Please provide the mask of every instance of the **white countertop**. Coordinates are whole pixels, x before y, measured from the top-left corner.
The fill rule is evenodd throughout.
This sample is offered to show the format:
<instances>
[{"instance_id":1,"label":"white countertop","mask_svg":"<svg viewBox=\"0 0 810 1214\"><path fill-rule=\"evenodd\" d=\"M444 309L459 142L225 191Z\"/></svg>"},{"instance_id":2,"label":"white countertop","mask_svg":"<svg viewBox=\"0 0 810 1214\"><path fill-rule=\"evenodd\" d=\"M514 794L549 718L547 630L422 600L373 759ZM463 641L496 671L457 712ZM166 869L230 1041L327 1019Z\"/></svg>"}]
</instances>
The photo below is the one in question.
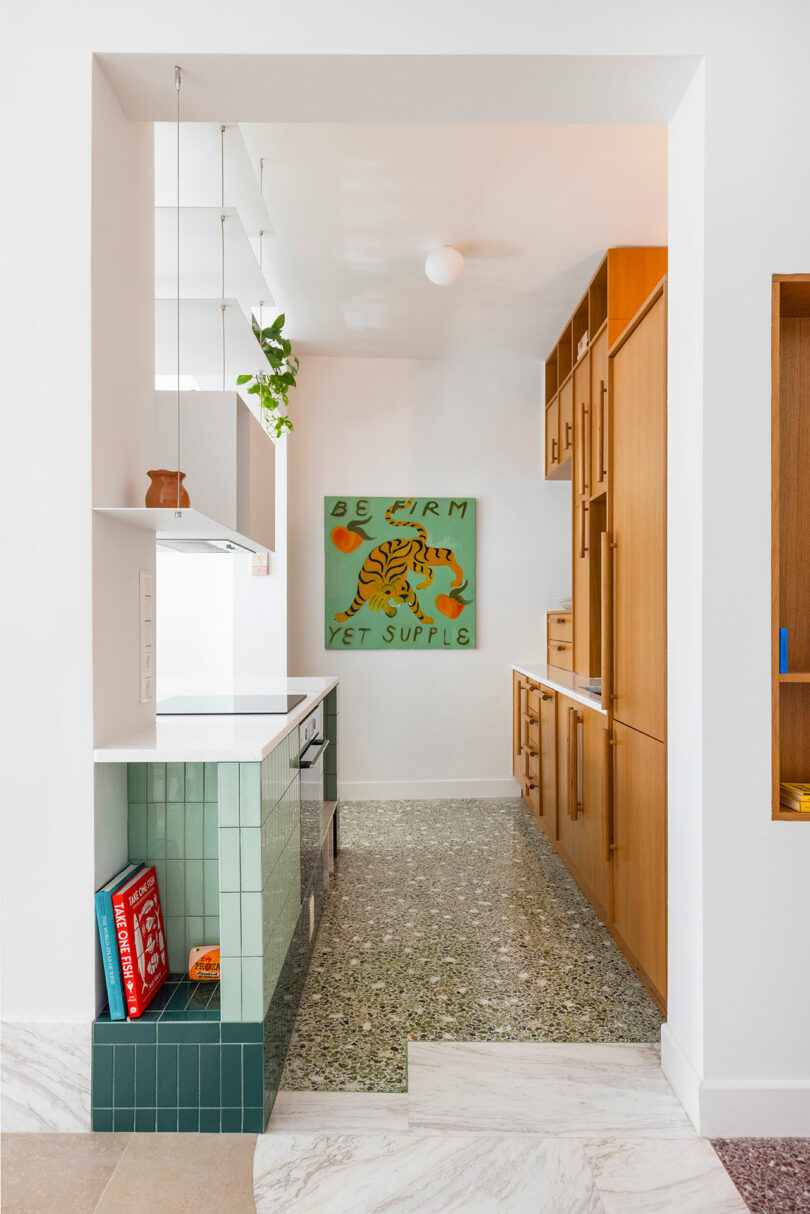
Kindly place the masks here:
<instances>
[{"instance_id":1,"label":"white countertop","mask_svg":"<svg viewBox=\"0 0 810 1214\"><path fill-rule=\"evenodd\" d=\"M601 696L585 690L585 685L593 681L590 677L549 665L541 661L527 664L512 664L514 670L598 712L607 715L607 710L601 705Z\"/></svg>"},{"instance_id":2,"label":"white countertop","mask_svg":"<svg viewBox=\"0 0 810 1214\"><path fill-rule=\"evenodd\" d=\"M152 727L116 740L94 751L95 762L104 763L151 762L259 762L307 717L313 709L339 682L336 678L289 678L262 690L275 693L304 693L306 698L288 713L267 715L198 715L158 717Z\"/></svg>"}]
</instances>

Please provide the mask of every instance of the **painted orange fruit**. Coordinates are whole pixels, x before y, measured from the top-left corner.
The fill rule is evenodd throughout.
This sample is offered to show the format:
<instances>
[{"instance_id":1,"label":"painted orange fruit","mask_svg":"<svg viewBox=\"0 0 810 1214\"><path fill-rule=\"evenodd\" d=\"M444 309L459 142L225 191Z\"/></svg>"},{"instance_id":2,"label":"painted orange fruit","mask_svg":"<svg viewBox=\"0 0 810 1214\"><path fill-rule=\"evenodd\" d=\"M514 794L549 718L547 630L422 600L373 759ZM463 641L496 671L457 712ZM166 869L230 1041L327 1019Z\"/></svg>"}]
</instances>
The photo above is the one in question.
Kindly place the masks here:
<instances>
[{"instance_id":1,"label":"painted orange fruit","mask_svg":"<svg viewBox=\"0 0 810 1214\"><path fill-rule=\"evenodd\" d=\"M473 601L462 597L462 592L467 586L467 580L459 588L452 590L449 595L443 593L435 597L435 605L437 610L451 620L457 619L464 609L464 607Z\"/></svg>"},{"instance_id":2,"label":"painted orange fruit","mask_svg":"<svg viewBox=\"0 0 810 1214\"><path fill-rule=\"evenodd\" d=\"M364 541L373 539L363 529L359 520L354 520L345 527L341 525L335 527L331 532L331 539L336 548L344 554L350 554L358 549Z\"/></svg>"}]
</instances>

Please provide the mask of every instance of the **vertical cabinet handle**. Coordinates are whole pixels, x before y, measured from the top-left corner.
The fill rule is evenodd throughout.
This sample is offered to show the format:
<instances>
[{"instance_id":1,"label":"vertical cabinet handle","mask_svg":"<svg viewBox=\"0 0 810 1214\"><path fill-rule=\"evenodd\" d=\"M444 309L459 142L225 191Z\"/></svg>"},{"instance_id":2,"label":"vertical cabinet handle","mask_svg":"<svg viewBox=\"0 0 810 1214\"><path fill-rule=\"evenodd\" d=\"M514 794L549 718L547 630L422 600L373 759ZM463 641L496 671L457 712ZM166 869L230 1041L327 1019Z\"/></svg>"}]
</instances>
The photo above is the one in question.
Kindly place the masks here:
<instances>
[{"instance_id":1,"label":"vertical cabinet handle","mask_svg":"<svg viewBox=\"0 0 810 1214\"><path fill-rule=\"evenodd\" d=\"M612 813L613 809L612 800L612 742L609 729L605 729L603 733L604 746L603 759L603 800L602 833L603 858L606 862L610 860L612 845Z\"/></svg>"},{"instance_id":2,"label":"vertical cabinet handle","mask_svg":"<svg viewBox=\"0 0 810 1214\"><path fill-rule=\"evenodd\" d=\"M590 489L590 475L588 455L588 447L586 421L590 412L584 400L581 403L581 445L582 451L581 455L582 471L582 494L589 493Z\"/></svg>"},{"instance_id":3,"label":"vertical cabinet handle","mask_svg":"<svg viewBox=\"0 0 810 1214\"><path fill-rule=\"evenodd\" d=\"M571 439L570 432L573 428L571 422L565 421L565 435L564 444L566 451L571 445Z\"/></svg>"},{"instance_id":4,"label":"vertical cabinet handle","mask_svg":"<svg viewBox=\"0 0 810 1214\"><path fill-rule=\"evenodd\" d=\"M568 814L571 819L575 820L582 805L579 795L578 732L582 719L581 715L576 708L569 707L568 714L567 748L568 768Z\"/></svg>"},{"instance_id":5,"label":"vertical cabinet handle","mask_svg":"<svg viewBox=\"0 0 810 1214\"><path fill-rule=\"evenodd\" d=\"M557 463L557 455L556 450L558 442L556 438L552 437L551 442L551 461L552 465Z\"/></svg>"},{"instance_id":6,"label":"vertical cabinet handle","mask_svg":"<svg viewBox=\"0 0 810 1214\"><path fill-rule=\"evenodd\" d=\"M600 402L599 425L599 480L603 481L606 479L608 472L606 465L605 423L606 417L606 404L607 388L605 380L603 378L600 382Z\"/></svg>"},{"instance_id":7,"label":"vertical cabinet handle","mask_svg":"<svg viewBox=\"0 0 810 1214\"><path fill-rule=\"evenodd\" d=\"M589 502L581 502L578 508L580 512L579 517L579 556L581 560L589 550L589 546L586 542L586 513L590 508Z\"/></svg>"},{"instance_id":8,"label":"vertical cabinet handle","mask_svg":"<svg viewBox=\"0 0 810 1214\"><path fill-rule=\"evenodd\" d=\"M603 707L609 707L613 690L612 686L613 672L613 624L614 588L613 565L615 545L609 532L605 531L601 536L601 572L602 576L601 629L602 702Z\"/></svg>"}]
</instances>

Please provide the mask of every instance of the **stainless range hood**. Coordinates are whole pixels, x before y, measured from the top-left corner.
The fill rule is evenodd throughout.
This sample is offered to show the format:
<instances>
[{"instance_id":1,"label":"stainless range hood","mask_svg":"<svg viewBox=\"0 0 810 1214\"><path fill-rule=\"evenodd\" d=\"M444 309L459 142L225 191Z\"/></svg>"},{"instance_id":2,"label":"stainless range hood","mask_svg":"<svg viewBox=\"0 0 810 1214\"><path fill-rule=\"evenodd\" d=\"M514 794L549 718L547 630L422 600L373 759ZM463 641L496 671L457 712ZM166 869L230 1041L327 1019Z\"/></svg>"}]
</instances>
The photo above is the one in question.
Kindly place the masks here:
<instances>
[{"instance_id":1,"label":"stainless range hood","mask_svg":"<svg viewBox=\"0 0 810 1214\"><path fill-rule=\"evenodd\" d=\"M214 554L219 553L229 554L244 553L251 553L255 550L229 540L216 539L176 538L166 538L158 536L155 543L158 548L181 553L191 553L195 554L206 553Z\"/></svg>"}]
</instances>

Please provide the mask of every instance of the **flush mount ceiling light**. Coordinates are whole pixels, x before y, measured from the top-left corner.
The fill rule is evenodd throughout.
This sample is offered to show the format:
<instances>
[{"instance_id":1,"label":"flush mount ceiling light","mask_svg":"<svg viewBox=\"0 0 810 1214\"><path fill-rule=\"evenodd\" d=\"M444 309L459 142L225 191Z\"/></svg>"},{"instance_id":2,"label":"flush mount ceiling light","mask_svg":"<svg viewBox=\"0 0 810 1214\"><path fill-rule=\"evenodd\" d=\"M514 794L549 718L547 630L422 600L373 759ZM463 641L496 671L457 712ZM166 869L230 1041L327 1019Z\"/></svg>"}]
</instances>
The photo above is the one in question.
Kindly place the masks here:
<instances>
[{"instance_id":1,"label":"flush mount ceiling light","mask_svg":"<svg viewBox=\"0 0 810 1214\"><path fill-rule=\"evenodd\" d=\"M458 250L448 245L441 245L431 251L428 255L425 262L425 272L428 279L436 285L447 286L456 283L463 275L465 266L464 258Z\"/></svg>"}]
</instances>

